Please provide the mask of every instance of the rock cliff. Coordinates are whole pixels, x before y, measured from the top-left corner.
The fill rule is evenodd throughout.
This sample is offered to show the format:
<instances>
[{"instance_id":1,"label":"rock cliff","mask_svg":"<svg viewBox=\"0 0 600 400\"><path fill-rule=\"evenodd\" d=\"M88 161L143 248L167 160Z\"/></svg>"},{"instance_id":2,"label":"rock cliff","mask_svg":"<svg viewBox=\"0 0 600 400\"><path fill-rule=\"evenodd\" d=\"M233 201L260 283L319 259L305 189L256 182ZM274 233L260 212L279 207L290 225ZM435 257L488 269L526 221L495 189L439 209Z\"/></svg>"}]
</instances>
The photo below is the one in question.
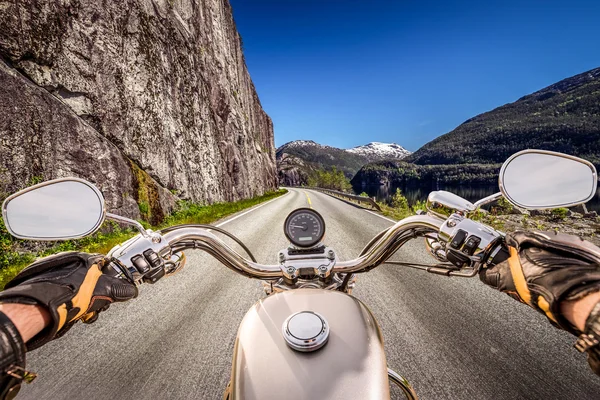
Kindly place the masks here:
<instances>
[{"instance_id":1,"label":"rock cliff","mask_svg":"<svg viewBox=\"0 0 600 400\"><path fill-rule=\"evenodd\" d=\"M100 2L89 0L24 0L19 2L0 0L0 194L12 192L36 180L75 175L94 181L104 193L111 208L131 217L140 217L140 209L148 219L158 220L172 208L177 197L199 202L231 201L259 194L275 188L277 182L272 122L263 110L247 70L229 2L225 0L128 0L116 2ZM148 207L137 207L145 202Z\"/></svg>"}]
</instances>

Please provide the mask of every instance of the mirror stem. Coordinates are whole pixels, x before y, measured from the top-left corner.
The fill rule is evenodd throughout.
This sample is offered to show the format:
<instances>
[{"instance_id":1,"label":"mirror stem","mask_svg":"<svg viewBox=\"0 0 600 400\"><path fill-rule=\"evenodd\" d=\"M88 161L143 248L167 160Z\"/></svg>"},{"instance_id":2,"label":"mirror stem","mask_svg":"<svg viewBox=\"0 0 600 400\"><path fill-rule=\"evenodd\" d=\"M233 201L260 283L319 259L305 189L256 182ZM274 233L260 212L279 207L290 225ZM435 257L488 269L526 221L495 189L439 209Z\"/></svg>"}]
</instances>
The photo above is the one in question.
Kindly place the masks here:
<instances>
[{"instance_id":1,"label":"mirror stem","mask_svg":"<svg viewBox=\"0 0 600 400\"><path fill-rule=\"evenodd\" d=\"M145 228L137 221L131 219L107 212L105 215L109 219L135 226L139 231L142 235L144 237L148 238L150 237Z\"/></svg>"},{"instance_id":2,"label":"mirror stem","mask_svg":"<svg viewBox=\"0 0 600 400\"><path fill-rule=\"evenodd\" d=\"M497 200L502 197L502 193L498 192L498 193L493 194L482 199L474 203L475 208L479 208L482 206L493 202Z\"/></svg>"}]
</instances>

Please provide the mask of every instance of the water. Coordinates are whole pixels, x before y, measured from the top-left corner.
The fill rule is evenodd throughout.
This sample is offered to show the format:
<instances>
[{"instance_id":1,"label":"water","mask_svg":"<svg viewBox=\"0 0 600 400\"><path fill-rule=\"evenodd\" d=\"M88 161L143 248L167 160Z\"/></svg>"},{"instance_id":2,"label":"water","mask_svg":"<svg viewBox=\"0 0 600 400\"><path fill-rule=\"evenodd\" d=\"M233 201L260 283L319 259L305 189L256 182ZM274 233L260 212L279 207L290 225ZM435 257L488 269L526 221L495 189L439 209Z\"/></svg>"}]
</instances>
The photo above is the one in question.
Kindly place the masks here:
<instances>
[{"instance_id":1,"label":"water","mask_svg":"<svg viewBox=\"0 0 600 400\"><path fill-rule=\"evenodd\" d=\"M497 185L469 186L465 185L457 186L440 185L431 187L428 184L420 187L411 186L407 187L400 187L404 195L412 205L417 201L425 201L430 192L436 190L446 190L473 202L495 193L499 192ZM362 189L371 197L376 197L377 201L388 202L396 190L397 186L370 186ZM596 196L585 205L589 211L593 210L600 213L600 188L596 191Z\"/></svg>"}]
</instances>

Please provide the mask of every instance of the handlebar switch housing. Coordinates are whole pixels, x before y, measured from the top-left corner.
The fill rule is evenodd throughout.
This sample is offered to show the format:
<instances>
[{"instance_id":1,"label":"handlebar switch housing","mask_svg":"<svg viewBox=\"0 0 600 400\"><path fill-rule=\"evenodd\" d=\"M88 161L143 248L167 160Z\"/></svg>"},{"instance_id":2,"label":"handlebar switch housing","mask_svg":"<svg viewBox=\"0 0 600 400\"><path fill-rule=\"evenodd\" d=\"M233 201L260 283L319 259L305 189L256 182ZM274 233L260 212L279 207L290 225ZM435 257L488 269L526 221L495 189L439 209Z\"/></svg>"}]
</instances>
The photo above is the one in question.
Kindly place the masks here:
<instances>
[{"instance_id":1,"label":"handlebar switch housing","mask_svg":"<svg viewBox=\"0 0 600 400\"><path fill-rule=\"evenodd\" d=\"M464 244L463 248L463 252L466 254L471 255L477 250L478 246L482 239L475 235L470 235Z\"/></svg>"},{"instance_id":2,"label":"handlebar switch housing","mask_svg":"<svg viewBox=\"0 0 600 400\"><path fill-rule=\"evenodd\" d=\"M452 248L459 249L463 244L469 233L461 229L457 229L457 230L452 239L450 242L450 245Z\"/></svg>"},{"instance_id":3,"label":"handlebar switch housing","mask_svg":"<svg viewBox=\"0 0 600 400\"><path fill-rule=\"evenodd\" d=\"M165 268L164 261L154 250L148 249L143 252L143 256L148 262L152 268L144 274L144 281L152 284L156 282L165 275Z\"/></svg>"},{"instance_id":4,"label":"handlebar switch housing","mask_svg":"<svg viewBox=\"0 0 600 400\"><path fill-rule=\"evenodd\" d=\"M158 242L140 235L137 235L132 238L110 250L107 256L112 259L114 263L118 265L121 273L134 284L138 285L144 282L154 283L165 275L165 267L164 260L170 258L171 254L171 248L164 239ZM124 274L124 269L130 274Z\"/></svg>"},{"instance_id":5,"label":"handlebar switch housing","mask_svg":"<svg viewBox=\"0 0 600 400\"><path fill-rule=\"evenodd\" d=\"M458 269L462 268L466 266L470 266L471 262L470 258L462 253L452 249L449 249L446 254L446 259Z\"/></svg>"},{"instance_id":6,"label":"handlebar switch housing","mask_svg":"<svg viewBox=\"0 0 600 400\"><path fill-rule=\"evenodd\" d=\"M135 267L140 274L144 274L150 271L151 268L148 262L144 256L138 254L131 258L131 262Z\"/></svg>"},{"instance_id":7,"label":"handlebar switch housing","mask_svg":"<svg viewBox=\"0 0 600 400\"><path fill-rule=\"evenodd\" d=\"M451 215L441 227L438 233L438 239L443 245L445 242L446 259L451 263L458 268L468 267L476 269L489 258L491 253L496 249L503 239L503 234L481 223L472 220L459 213L456 213Z\"/></svg>"}]
</instances>

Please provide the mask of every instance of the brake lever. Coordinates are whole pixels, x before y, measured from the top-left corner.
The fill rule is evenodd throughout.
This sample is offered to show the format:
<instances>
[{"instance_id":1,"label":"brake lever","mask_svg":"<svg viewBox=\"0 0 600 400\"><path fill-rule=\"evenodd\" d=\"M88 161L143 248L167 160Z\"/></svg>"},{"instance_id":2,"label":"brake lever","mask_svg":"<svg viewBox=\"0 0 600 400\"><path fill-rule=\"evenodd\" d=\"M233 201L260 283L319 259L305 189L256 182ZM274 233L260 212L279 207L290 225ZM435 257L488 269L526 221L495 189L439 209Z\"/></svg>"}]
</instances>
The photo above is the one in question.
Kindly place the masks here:
<instances>
[{"instance_id":1,"label":"brake lever","mask_svg":"<svg viewBox=\"0 0 600 400\"><path fill-rule=\"evenodd\" d=\"M421 270L431 273L444 276L471 277L476 276L480 269L480 264L478 264L474 267L469 267L458 269L452 264L437 264L433 265L414 263L410 263L391 261L387 261L383 264L399 265Z\"/></svg>"}]
</instances>

